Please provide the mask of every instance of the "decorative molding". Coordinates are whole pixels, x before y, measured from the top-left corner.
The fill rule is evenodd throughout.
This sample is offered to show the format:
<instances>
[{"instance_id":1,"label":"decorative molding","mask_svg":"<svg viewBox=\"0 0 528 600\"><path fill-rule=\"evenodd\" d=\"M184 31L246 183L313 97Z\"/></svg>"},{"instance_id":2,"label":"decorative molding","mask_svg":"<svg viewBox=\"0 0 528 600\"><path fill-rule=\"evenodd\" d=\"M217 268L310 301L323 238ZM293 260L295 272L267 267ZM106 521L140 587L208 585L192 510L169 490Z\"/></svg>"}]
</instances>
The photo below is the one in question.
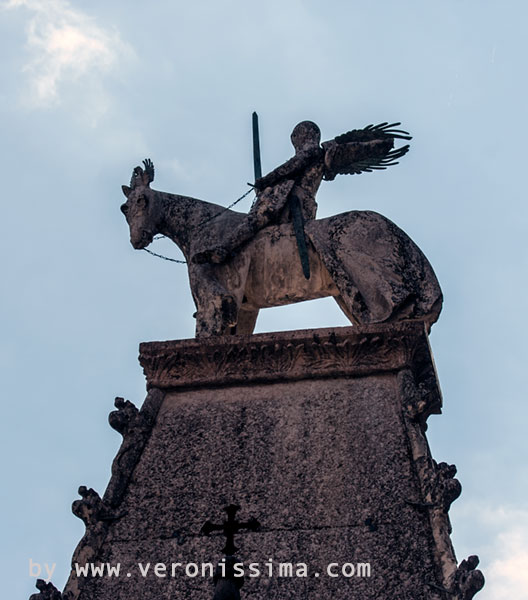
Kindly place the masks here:
<instances>
[{"instance_id":1,"label":"decorative molding","mask_svg":"<svg viewBox=\"0 0 528 600\"><path fill-rule=\"evenodd\" d=\"M229 336L173 341L141 343L139 360L147 379L147 386L167 390L184 387L217 386L258 382L268 382L346 376L354 377L410 369L419 385L426 406L423 412L440 414L441 398L427 337L426 326L423 321L407 321L390 324L266 333L248 336Z\"/></svg>"}]
</instances>

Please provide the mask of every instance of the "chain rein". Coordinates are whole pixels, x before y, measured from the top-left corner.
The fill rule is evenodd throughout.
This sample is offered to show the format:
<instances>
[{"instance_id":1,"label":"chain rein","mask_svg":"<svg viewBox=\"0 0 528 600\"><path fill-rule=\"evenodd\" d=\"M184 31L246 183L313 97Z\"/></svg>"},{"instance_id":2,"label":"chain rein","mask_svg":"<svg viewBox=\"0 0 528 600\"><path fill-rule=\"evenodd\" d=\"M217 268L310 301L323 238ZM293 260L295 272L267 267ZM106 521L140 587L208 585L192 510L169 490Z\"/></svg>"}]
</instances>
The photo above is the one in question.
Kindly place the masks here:
<instances>
[{"instance_id":1,"label":"chain rein","mask_svg":"<svg viewBox=\"0 0 528 600\"><path fill-rule=\"evenodd\" d=\"M252 192L254 191L254 188L252 187L228 206L224 208L217 213L209 217L198 224L198 229L200 229L207 223L220 216L233 207L245 198ZM146 248L143 248L144 251L152 255L161 259L179 264L187 264L187 261L183 260L174 259L152 251ZM160 234L154 237L153 236L153 241L165 238L166 236Z\"/></svg>"}]
</instances>

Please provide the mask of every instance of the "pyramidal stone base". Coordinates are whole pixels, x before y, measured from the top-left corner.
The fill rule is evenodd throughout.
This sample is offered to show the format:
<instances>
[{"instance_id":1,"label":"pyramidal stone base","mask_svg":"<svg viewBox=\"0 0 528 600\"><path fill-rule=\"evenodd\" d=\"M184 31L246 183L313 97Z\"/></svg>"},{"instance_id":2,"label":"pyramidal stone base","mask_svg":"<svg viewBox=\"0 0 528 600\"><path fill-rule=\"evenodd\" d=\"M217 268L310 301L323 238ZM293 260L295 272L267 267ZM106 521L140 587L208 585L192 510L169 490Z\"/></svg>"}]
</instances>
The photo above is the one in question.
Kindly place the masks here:
<instances>
[{"instance_id":1,"label":"pyramidal stone base","mask_svg":"<svg viewBox=\"0 0 528 600\"><path fill-rule=\"evenodd\" d=\"M110 424L123 435L123 443L113 463L111 480L102 499L93 489L81 488L72 510L86 523L86 533L74 553L72 574L61 597L71 600L192 600L248 598L252 600L329 599L470 599L484 584L474 556L458 565L450 540L449 505L461 493L454 466L432 460L425 435L427 417L441 412L441 396L423 322L411 321L399 324L310 330L140 344L140 362L146 374L148 395L139 411L128 400L116 399L117 410L110 414ZM216 592L209 564L216 566L225 553L235 554L244 578L216 580ZM120 568L119 576L78 575L74 566L90 563ZM226 526L226 506L234 506L229 522Z\"/></svg>"}]
</instances>

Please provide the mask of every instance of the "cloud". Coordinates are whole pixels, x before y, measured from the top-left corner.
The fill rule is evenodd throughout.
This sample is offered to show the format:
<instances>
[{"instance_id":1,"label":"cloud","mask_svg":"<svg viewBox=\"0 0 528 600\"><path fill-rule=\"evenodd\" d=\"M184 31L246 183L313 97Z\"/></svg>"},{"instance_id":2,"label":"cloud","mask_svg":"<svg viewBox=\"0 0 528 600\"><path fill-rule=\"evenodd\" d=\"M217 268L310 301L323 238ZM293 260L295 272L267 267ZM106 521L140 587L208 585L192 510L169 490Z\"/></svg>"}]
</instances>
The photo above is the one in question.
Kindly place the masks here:
<instances>
[{"instance_id":1,"label":"cloud","mask_svg":"<svg viewBox=\"0 0 528 600\"><path fill-rule=\"evenodd\" d=\"M528 571L526 567L528 563L528 511L518 510L508 510L500 506L497 510L488 511L487 517L490 523L495 526L499 525L502 530L495 539L493 556L495 556L487 570L486 574L488 579L487 594L495 600L508 600L512 598L519 600L528 599Z\"/></svg>"},{"instance_id":2,"label":"cloud","mask_svg":"<svg viewBox=\"0 0 528 600\"><path fill-rule=\"evenodd\" d=\"M160 161L160 166L170 171L178 177L183 178L190 179L189 174L189 168L185 166L179 158L171 158Z\"/></svg>"},{"instance_id":3,"label":"cloud","mask_svg":"<svg viewBox=\"0 0 528 600\"><path fill-rule=\"evenodd\" d=\"M528 600L528 571L526 567L528 563L528 510L510 508L503 506L472 505L467 507L465 513L478 523L481 530L489 532L489 540L485 549L487 561L483 561L482 569L486 579L486 584L478 598L484 600L509 600L513 597L517 600Z\"/></svg>"},{"instance_id":4,"label":"cloud","mask_svg":"<svg viewBox=\"0 0 528 600\"><path fill-rule=\"evenodd\" d=\"M130 47L122 41L118 31L106 29L98 25L95 20L84 13L72 7L67 0L8 0L3 7L8 9L23 8L27 9L30 15L27 27L27 44L29 52L29 59L23 70L28 73L31 92L28 102L31 106L48 106L59 103L67 85L74 83L77 88L92 101L97 98L96 110L104 112L108 99L103 92L103 77L117 68L123 60L132 55Z\"/></svg>"},{"instance_id":5,"label":"cloud","mask_svg":"<svg viewBox=\"0 0 528 600\"><path fill-rule=\"evenodd\" d=\"M526 568L528 561L528 537L518 532L510 531L499 535L498 540L501 553L504 557L494 560L488 570L488 577L490 581L489 590L490 598L497 600L508 600L512 598L519 600L528 598L528 572Z\"/></svg>"}]
</instances>

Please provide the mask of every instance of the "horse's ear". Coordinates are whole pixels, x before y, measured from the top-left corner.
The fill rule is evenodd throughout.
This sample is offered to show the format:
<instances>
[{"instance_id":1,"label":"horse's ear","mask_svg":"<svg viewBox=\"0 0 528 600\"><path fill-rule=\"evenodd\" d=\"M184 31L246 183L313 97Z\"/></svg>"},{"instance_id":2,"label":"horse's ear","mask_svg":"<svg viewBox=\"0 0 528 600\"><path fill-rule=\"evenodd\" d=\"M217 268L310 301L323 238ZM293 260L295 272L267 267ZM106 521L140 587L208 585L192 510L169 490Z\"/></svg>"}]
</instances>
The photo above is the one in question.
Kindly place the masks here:
<instances>
[{"instance_id":1,"label":"horse's ear","mask_svg":"<svg viewBox=\"0 0 528 600\"><path fill-rule=\"evenodd\" d=\"M131 192L132 191L130 187L125 185L122 185L122 190L127 199Z\"/></svg>"}]
</instances>

